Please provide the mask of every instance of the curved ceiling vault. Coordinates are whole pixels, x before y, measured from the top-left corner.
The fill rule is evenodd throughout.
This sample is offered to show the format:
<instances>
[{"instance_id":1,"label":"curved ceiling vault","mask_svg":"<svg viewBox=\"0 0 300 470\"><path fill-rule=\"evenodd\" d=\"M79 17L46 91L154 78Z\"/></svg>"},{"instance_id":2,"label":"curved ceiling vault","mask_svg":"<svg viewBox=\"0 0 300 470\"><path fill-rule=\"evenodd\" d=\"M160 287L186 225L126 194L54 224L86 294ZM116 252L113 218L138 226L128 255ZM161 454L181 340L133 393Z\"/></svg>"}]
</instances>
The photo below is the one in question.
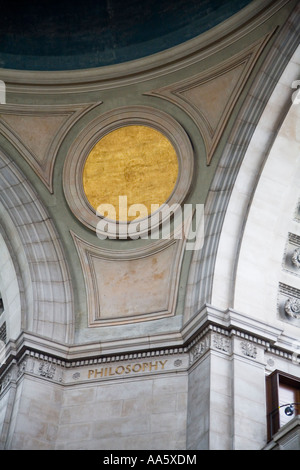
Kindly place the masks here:
<instances>
[{"instance_id":1,"label":"curved ceiling vault","mask_svg":"<svg viewBox=\"0 0 300 470\"><path fill-rule=\"evenodd\" d=\"M195 37L222 22L249 4L250 0L175 0L171 2L167 0L129 0L125 3L121 0L103 0L67 1L61 2L56 0L46 1L17 2L13 0L1 6L0 27L0 67L8 69L50 71L83 69L115 64L138 59L178 45Z\"/></svg>"}]
</instances>

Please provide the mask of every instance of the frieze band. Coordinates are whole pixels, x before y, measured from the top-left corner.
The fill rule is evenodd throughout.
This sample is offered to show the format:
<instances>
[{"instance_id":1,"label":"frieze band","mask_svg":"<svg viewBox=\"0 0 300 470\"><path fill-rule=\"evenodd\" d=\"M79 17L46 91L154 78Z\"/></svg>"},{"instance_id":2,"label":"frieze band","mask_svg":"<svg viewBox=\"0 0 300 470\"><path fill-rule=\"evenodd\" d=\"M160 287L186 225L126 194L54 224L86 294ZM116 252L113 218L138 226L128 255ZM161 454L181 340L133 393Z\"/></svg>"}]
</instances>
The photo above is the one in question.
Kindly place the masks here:
<instances>
[{"instance_id":1,"label":"frieze band","mask_svg":"<svg viewBox=\"0 0 300 470\"><path fill-rule=\"evenodd\" d=\"M229 356L235 353L253 360L259 360L258 350L262 348L267 352L279 355L283 354L280 349L274 347L270 348L269 342L257 337L236 329L221 328L214 325L208 325L190 343L180 347L170 348L159 350L152 350L128 353L117 355L82 358L69 360L65 357L46 355L35 350L25 349L18 358L14 354L6 358L6 362L2 366L3 372L0 383L0 392L4 391L10 383L20 380L25 373L45 380L52 381L62 384L68 384L91 381L132 378L143 375L173 373L181 372L185 373L207 354L211 351ZM291 353L288 358L292 358Z\"/></svg>"},{"instance_id":2,"label":"frieze band","mask_svg":"<svg viewBox=\"0 0 300 470\"><path fill-rule=\"evenodd\" d=\"M159 361L147 362L131 364L123 365L119 365L115 367L103 367L99 369L89 369L87 377L89 379L93 378L95 379L101 377L107 377L125 375L134 373L145 372L150 372L155 371L164 370L167 360L161 361L160 359Z\"/></svg>"}]
</instances>

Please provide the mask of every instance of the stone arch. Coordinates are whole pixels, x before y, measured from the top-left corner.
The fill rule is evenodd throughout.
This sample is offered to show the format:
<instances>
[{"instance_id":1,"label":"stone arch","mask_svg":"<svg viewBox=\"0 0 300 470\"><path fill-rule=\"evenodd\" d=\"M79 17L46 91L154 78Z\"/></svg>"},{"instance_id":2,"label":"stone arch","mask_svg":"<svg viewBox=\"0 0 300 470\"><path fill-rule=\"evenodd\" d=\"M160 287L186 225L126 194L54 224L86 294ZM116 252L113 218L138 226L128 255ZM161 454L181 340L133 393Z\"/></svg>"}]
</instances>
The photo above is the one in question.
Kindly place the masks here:
<instances>
[{"instance_id":1,"label":"stone arch","mask_svg":"<svg viewBox=\"0 0 300 470\"><path fill-rule=\"evenodd\" d=\"M0 202L1 224L2 230L9 241L9 249L11 253L11 258L17 267L16 274L19 270L20 314L21 318L19 321L20 327L26 331L46 337L56 341L71 342L73 338L74 323L73 318L73 306L71 280L59 237L54 226L45 209L30 184L17 167L4 153L0 150Z\"/></svg>"},{"instance_id":2,"label":"stone arch","mask_svg":"<svg viewBox=\"0 0 300 470\"><path fill-rule=\"evenodd\" d=\"M270 244L270 239L266 238L268 229L271 225L271 217L280 216L282 225L288 206L282 213L280 208L284 200L286 190L295 184L288 198L299 197L295 176L297 172L297 145L295 141L295 129L286 142L286 149L284 154L279 155L277 150L284 140L286 132L291 132L291 126L296 123L299 106L292 105L292 85L298 72L300 47L298 48L285 69L267 104L254 133L240 168L227 210L219 245L216 266L212 295L213 303L221 308L242 308L241 302L236 299L236 284L241 273L239 266L241 251L241 247L245 242L244 237L247 224L249 232L249 214L254 212L259 200L262 207L267 205L267 194L263 197L259 194L260 188L263 184L269 186L269 196L273 191L273 198L280 190L280 198L277 202L275 211L258 215L256 210L256 219L255 238L253 233L253 242L258 250L259 243L265 243L265 252ZM255 282L259 279L258 273L250 275L250 265L247 266L247 276ZM281 250L277 262L282 263L283 250ZM290 210L294 210L295 202L290 201ZM251 249L252 255L248 252L248 257L255 256ZM290 170L290 177L286 176ZM263 253L255 257L262 257ZM273 237L272 232L268 235ZM269 210L271 208L269 199ZM265 234L263 235L263 225ZM279 174L275 173L279 170ZM266 286L266 282L262 283Z\"/></svg>"},{"instance_id":3,"label":"stone arch","mask_svg":"<svg viewBox=\"0 0 300 470\"><path fill-rule=\"evenodd\" d=\"M300 176L300 136L299 132L300 112L299 104L291 106L278 133L270 151L252 198L246 221L240 246L236 265L233 298L233 307L238 310L267 320L273 323L287 320L287 316L280 315L278 303L279 293L279 284L286 286L286 290L300 290L300 279L297 271L287 270L288 265L284 258L284 254L289 232L299 237L300 231L298 202L300 198L300 190L299 186ZM283 327L288 330L288 324Z\"/></svg>"},{"instance_id":4,"label":"stone arch","mask_svg":"<svg viewBox=\"0 0 300 470\"><path fill-rule=\"evenodd\" d=\"M0 330L3 332L0 339L7 338L16 339L22 328L22 317L21 313L23 309L22 304L24 295L22 279L19 275L17 261L12 258L12 250L8 240L6 234L2 233L2 227L0 227L0 296L2 301L3 307L0 313ZM3 210L0 210L1 216L1 222L3 219Z\"/></svg>"},{"instance_id":5,"label":"stone arch","mask_svg":"<svg viewBox=\"0 0 300 470\"><path fill-rule=\"evenodd\" d=\"M286 25L280 33L248 93L241 108L218 167L205 204L205 241L203 249L194 253L191 263L187 288L185 311L185 322L198 313L205 304L211 304L223 310L233 307L235 272L236 267L234 261L238 255L240 237L247 215L247 208L267 155L287 111L291 104L293 78L287 74L297 72L293 63L293 56L299 44L298 6L291 15ZM251 142L261 136L254 136L255 131L260 132L259 124L265 119L264 112L269 113L269 130L265 137L265 141L259 150L254 171L249 174L253 179L249 184L250 192L241 212L237 214L234 202L241 205L241 199L234 198L233 191L236 187L237 178L243 165L246 161L245 156ZM268 108L268 102L272 103L272 94L282 101L275 115L274 110ZM225 238L230 231L230 243Z\"/></svg>"}]
</instances>

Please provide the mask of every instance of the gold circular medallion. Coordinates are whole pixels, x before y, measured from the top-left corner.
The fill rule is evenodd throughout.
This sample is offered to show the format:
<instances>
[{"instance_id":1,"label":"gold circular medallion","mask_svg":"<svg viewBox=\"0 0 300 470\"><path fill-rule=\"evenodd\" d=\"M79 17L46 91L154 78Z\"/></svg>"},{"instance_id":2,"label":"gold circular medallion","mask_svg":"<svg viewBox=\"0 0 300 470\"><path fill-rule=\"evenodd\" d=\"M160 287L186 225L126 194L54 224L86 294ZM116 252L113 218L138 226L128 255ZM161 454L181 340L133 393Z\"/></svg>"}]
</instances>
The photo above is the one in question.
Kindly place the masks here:
<instances>
[{"instance_id":1,"label":"gold circular medallion","mask_svg":"<svg viewBox=\"0 0 300 470\"><path fill-rule=\"evenodd\" d=\"M175 149L167 137L157 130L147 126L139 125L128 125L112 131L100 139L90 152L85 162L83 173L83 189L89 204L102 216L121 221L129 221L151 215L159 207L168 200L174 189L178 175L178 159ZM103 209L108 205L115 209L108 212ZM124 200L127 204L124 212Z\"/></svg>"}]
</instances>

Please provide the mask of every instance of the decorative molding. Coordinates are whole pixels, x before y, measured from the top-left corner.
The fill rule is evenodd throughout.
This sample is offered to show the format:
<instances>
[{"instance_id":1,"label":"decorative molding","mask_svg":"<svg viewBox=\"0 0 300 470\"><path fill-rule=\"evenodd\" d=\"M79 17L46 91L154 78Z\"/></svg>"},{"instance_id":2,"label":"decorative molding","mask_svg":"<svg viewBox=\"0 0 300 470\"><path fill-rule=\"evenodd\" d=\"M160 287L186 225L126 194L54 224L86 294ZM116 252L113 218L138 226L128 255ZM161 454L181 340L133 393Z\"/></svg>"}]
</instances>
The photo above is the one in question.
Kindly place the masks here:
<instances>
[{"instance_id":1,"label":"decorative molding","mask_svg":"<svg viewBox=\"0 0 300 470\"><path fill-rule=\"evenodd\" d=\"M176 359L173 364L174 364L175 367L180 367L182 365L183 361L180 359Z\"/></svg>"},{"instance_id":2,"label":"decorative molding","mask_svg":"<svg viewBox=\"0 0 300 470\"><path fill-rule=\"evenodd\" d=\"M8 104L0 106L1 113L0 120L0 131L20 153L24 159L30 166L48 189L50 193L53 193L53 174L54 166L58 152L63 140L74 124L93 108L100 105L101 101L91 105L87 104L71 105L20 105Z\"/></svg>"},{"instance_id":3,"label":"decorative molding","mask_svg":"<svg viewBox=\"0 0 300 470\"><path fill-rule=\"evenodd\" d=\"M13 376L12 372L8 372L4 377L1 383L0 384L0 392L3 392L5 389L9 384L12 380Z\"/></svg>"},{"instance_id":4,"label":"decorative molding","mask_svg":"<svg viewBox=\"0 0 300 470\"><path fill-rule=\"evenodd\" d=\"M31 185L21 173L16 164L2 152L0 152L1 177L0 182L0 207L1 223L4 229L10 237L11 246L19 264L22 280L25 290L23 310L20 314L24 323L23 328L31 328L33 332L42 334L49 337L69 342L73 336L73 294L70 275L62 246L55 227L45 207L37 197L35 192ZM6 322L10 321L7 316Z\"/></svg>"},{"instance_id":5,"label":"decorative molding","mask_svg":"<svg viewBox=\"0 0 300 470\"><path fill-rule=\"evenodd\" d=\"M290 232L288 234L288 239L285 246L283 258L282 265L283 270L295 276L300 276L300 236Z\"/></svg>"},{"instance_id":6,"label":"decorative molding","mask_svg":"<svg viewBox=\"0 0 300 470\"><path fill-rule=\"evenodd\" d=\"M190 365L194 364L197 360L204 356L207 351L212 350L217 350L227 354L231 352L231 339L229 336L229 331L225 329L216 327L215 325L210 325L202 331L191 343L189 347L189 359Z\"/></svg>"},{"instance_id":7,"label":"decorative molding","mask_svg":"<svg viewBox=\"0 0 300 470\"><path fill-rule=\"evenodd\" d=\"M283 321L292 321L295 326L299 326L300 312L300 290L292 286L280 282L278 290L278 311L280 316Z\"/></svg>"},{"instance_id":8,"label":"decorative molding","mask_svg":"<svg viewBox=\"0 0 300 470\"><path fill-rule=\"evenodd\" d=\"M285 360L295 362L295 354L294 349L296 338L279 338L271 344L268 339L257 336L244 328L238 329L231 326L223 327L206 321L204 325L199 325L198 332L185 341L181 340L181 345L170 345L166 348L166 335L162 341L161 345L151 346L151 338L147 337L147 341L140 350L131 338L126 350L117 347L113 349L106 347L105 342L101 342L101 352L99 348L99 343L64 346L42 337L24 333L18 338L17 342L9 341L8 346L8 361L0 367L1 379L0 391L2 392L13 379L19 380L24 374L32 375L37 378L50 380L60 384L72 384L86 381L88 369L116 369L125 363L137 363L163 361L168 358L168 365L165 369L166 373L186 372L198 362L209 350L230 356L234 352L231 344L235 337L243 355L253 359L257 359L256 354L258 349L274 356L278 356Z\"/></svg>"},{"instance_id":9,"label":"decorative molding","mask_svg":"<svg viewBox=\"0 0 300 470\"><path fill-rule=\"evenodd\" d=\"M179 174L173 192L165 203L169 205L182 203L189 191L193 176L194 162L194 156L191 143L185 131L177 121L166 113L151 107L141 106L129 106L115 109L99 116L92 121L83 129L70 147L65 162L63 172L63 187L66 199L71 210L77 219L90 229L96 231L100 218L88 203L84 193L82 177L83 169L86 158L97 142L106 134L118 128L128 125L143 125L151 127L161 132L170 140L177 154L179 166ZM149 232L148 223L146 228L139 231L140 236ZM151 226L151 230L158 226L157 222ZM110 232L103 232L104 236L109 236ZM141 224L146 219L141 219Z\"/></svg>"},{"instance_id":10,"label":"decorative molding","mask_svg":"<svg viewBox=\"0 0 300 470\"><path fill-rule=\"evenodd\" d=\"M214 334L213 337L213 344L214 348L223 352L229 353L230 351L231 346L231 342L229 338L223 335L219 334Z\"/></svg>"},{"instance_id":11,"label":"decorative molding","mask_svg":"<svg viewBox=\"0 0 300 470\"><path fill-rule=\"evenodd\" d=\"M300 248L296 248L293 253L291 259L293 265L296 266L297 269L300 269Z\"/></svg>"},{"instance_id":12,"label":"decorative molding","mask_svg":"<svg viewBox=\"0 0 300 470\"><path fill-rule=\"evenodd\" d=\"M155 96L169 101L183 109L194 121L198 128L204 140L207 154L207 164L210 164L215 150L221 138L223 132L228 122L233 109L239 98L257 61L266 45L276 30L265 36L250 47L220 64L212 68L193 77L171 85L145 93L146 95Z\"/></svg>"},{"instance_id":13,"label":"decorative molding","mask_svg":"<svg viewBox=\"0 0 300 470\"><path fill-rule=\"evenodd\" d=\"M279 293L284 295L285 296L290 297L290 296L295 298L300 299L300 290L296 288L281 282L279 284Z\"/></svg>"},{"instance_id":14,"label":"decorative molding","mask_svg":"<svg viewBox=\"0 0 300 470\"><path fill-rule=\"evenodd\" d=\"M79 358L76 360L64 360L48 354L47 355L27 348L11 371L8 370L2 374L2 380L0 383L0 394L12 380L15 371L16 382L26 374L37 378L49 380L64 385L76 382L86 382L91 378L110 380L113 375L115 379L119 377L119 372L113 374L113 370L121 371L121 375L128 367L133 372L154 373L185 372L188 365L188 357L185 348L174 348L111 356L92 356L83 360ZM99 371L95 376L91 377L90 372ZM104 371L102 376L101 370Z\"/></svg>"},{"instance_id":15,"label":"decorative molding","mask_svg":"<svg viewBox=\"0 0 300 470\"><path fill-rule=\"evenodd\" d=\"M298 298L290 298L286 300L284 308L286 313L291 317L293 318L300 319L300 299Z\"/></svg>"},{"instance_id":16,"label":"decorative molding","mask_svg":"<svg viewBox=\"0 0 300 470\"><path fill-rule=\"evenodd\" d=\"M249 341L243 341L240 343L242 351L244 355L255 359L257 355L257 350L256 345Z\"/></svg>"},{"instance_id":17,"label":"decorative molding","mask_svg":"<svg viewBox=\"0 0 300 470\"><path fill-rule=\"evenodd\" d=\"M208 335L201 340L196 343L191 349L189 354L190 356L190 365L191 365L195 362L201 357L208 351L210 347L210 343Z\"/></svg>"},{"instance_id":18,"label":"decorative molding","mask_svg":"<svg viewBox=\"0 0 300 470\"><path fill-rule=\"evenodd\" d=\"M294 245L298 247L300 247L300 236L296 234L289 232L288 237L289 242Z\"/></svg>"},{"instance_id":19,"label":"decorative molding","mask_svg":"<svg viewBox=\"0 0 300 470\"><path fill-rule=\"evenodd\" d=\"M48 378L53 379L55 374L56 368L53 364L45 361L43 361L42 363L41 361L39 368L39 372L40 376Z\"/></svg>"},{"instance_id":20,"label":"decorative molding","mask_svg":"<svg viewBox=\"0 0 300 470\"><path fill-rule=\"evenodd\" d=\"M289 361L293 361L293 359L294 353L291 353L275 347L273 346L269 346L267 350L267 352L275 355L276 356L280 357Z\"/></svg>"},{"instance_id":21,"label":"decorative molding","mask_svg":"<svg viewBox=\"0 0 300 470\"><path fill-rule=\"evenodd\" d=\"M19 363L17 371L17 379L25 373L27 365L27 363L26 359L24 359Z\"/></svg>"},{"instance_id":22,"label":"decorative molding","mask_svg":"<svg viewBox=\"0 0 300 470\"><path fill-rule=\"evenodd\" d=\"M175 314L176 303L179 279L185 240L164 240L158 241L146 247L124 251L107 250L88 243L71 232L80 260L84 276L88 302L88 326L95 327L113 325L118 325L167 317ZM130 283L128 276L130 272Z\"/></svg>"}]
</instances>

